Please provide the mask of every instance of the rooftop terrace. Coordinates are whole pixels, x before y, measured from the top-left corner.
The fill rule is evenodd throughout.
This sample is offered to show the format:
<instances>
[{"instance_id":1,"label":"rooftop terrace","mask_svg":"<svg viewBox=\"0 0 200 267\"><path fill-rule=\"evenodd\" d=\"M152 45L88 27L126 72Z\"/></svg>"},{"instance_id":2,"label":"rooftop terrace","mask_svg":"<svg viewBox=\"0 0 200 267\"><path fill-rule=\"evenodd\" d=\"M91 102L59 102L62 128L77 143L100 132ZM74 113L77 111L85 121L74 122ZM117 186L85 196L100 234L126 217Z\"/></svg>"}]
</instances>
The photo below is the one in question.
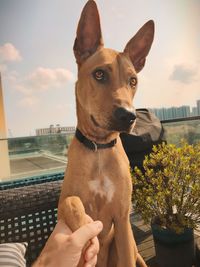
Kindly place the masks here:
<instances>
[{"instance_id":1,"label":"rooftop terrace","mask_svg":"<svg viewBox=\"0 0 200 267\"><path fill-rule=\"evenodd\" d=\"M40 136L35 136L19 138L0 139L0 144L5 143L8 148L8 157L10 169L10 176L5 179L1 176L2 184L9 180L16 181L16 180L20 181L22 178L33 179L33 177L41 177L41 175L50 175L58 173L64 173L67 163L67 153L70 142L73 135L59 134L54 135ZM195 143L200 141L200 116L196 117L171 120L162 122L165 132L165 138L168 143L172 143L179 144L182 138L186 139L190 144ZM134 234L137 242L138 248L142 256L143 256L149 267L158 267L155 258L155 251L153 239L150 226L144 224L139 215L132 213L131 216L131 221ZM195 238L200 238L200 230L195 230Z\"/></svg>"}]
</instances>

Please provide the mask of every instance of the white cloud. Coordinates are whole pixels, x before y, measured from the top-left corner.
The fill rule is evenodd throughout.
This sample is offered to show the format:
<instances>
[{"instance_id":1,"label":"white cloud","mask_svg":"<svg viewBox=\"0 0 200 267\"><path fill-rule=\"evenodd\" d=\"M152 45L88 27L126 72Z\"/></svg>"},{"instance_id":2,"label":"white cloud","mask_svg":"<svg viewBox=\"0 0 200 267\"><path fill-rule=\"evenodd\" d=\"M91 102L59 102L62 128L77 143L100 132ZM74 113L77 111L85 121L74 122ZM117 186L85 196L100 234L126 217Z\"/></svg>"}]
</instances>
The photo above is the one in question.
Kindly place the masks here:
<instances>
[{"instance_id":1,"label":"white cloud","mask_svg":"<svg viewBox=\"0 0 200 267\"><path fill-rule=\"evenodd\" d=\"M14 88L15 90L26 96L29 96L33 94L33 90L27 87L22 84L16 84Z\"/></svg>"},{"instance_id":2,"label":"white cloud","mask_svg":"<svg viewBox=\"0 0 200 267\"><path fill-rule=\"evenodd\" d=\"M173 70L169 78L170 78L170 80L178 81L182 83L188 83L186 84L192 83L194 82L196 77L198 73L198 68L194 66L187 65L181 64L177 64L179 65L175 65Z\"/></svg>"},{"instance_id":3,"label":"white cloud","mask_svg":"<svg viewBox=\"0 0 200 267\"><path fill-rule=\"evenodd\" d=\"M7 62L18 61L22 60L22 57L19 51L20 50L17 50L13 44L9 43L5 43L4 45L0 46L0 62Z\"/></svg>"},{"instance_id":4,"label":"white cloud","mask_svg":"<svg viewBox=\"0 0 200 267\"><path fill-rule=\"evenodd\" d=\"M56 69L38 67L32 72L22 77L15 71L7 72L6 79L8 83L8 87L14 92L19 94L18 106L31 109L38 107L38 105L42 96L41 93L45 93L49 90L56 88L61 88L65 87L67 83L75 80L72 72L66 69L62 68L54 68ZM61 105L58 109L63 111L70 107L61 107Z\"/></svg>"},{"instance_id":5,"label":"white cloud","mask_svg":"<svg viewBox=\"0 0 200 267\"><path fill-rule=\"evenodd\" d=\"M200 99L200 92L199 88L200 80L200 70L198 62L184 61L185 62L178 61L167 61L167 64L161 64L160 71L155 65L150 69L146 70L139 75L139 84L138 91L136 95L135 102L136 107L152 107L150 108L159 107L166 107L187 105L194 106L196 105L196 100ZM175 70L179 70L179 73L174 73L174 77L170 79L170 77Z\"/></svg>"},{"instance_id":6,"label":"white cloud","mask_svg":"<svg viewBox=\"0 0 200 267\"><path fill-rule=\"evenodd\" d=\"M8 88L15 92L18 92L24 96L28 96L32 95L32 90L28 87L25 84L23 79L22 79L17 71L8 71L4 73L3 76L6 81L8 85Z\"/></svg>"},{"instance_id":7,"label":"white cloud","mask_svg":"<svg viewBox=\"0 0 200 267\"><path fill-rule=\"evenodd\" d=\"M39 67L34 71L27 77L27 81L26 81L28 86L35 89L36 90L47 90L51 88L57 88L63 86L68 82L74 82L74 76L72 72L66 69L60 68L53 69L47 68Z\"/></svg>"}]
</instances>

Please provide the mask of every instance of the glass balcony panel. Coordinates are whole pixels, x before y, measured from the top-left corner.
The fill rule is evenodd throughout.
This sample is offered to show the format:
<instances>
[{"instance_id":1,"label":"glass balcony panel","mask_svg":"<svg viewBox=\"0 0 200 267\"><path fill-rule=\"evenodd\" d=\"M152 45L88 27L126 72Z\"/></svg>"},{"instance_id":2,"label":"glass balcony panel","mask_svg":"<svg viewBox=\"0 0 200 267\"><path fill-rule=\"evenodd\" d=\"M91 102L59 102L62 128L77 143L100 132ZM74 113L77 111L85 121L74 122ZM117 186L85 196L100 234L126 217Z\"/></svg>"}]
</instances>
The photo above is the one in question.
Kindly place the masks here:
<instances>
[{"instance_id":1,"label":"glass balcony panel","mask_svg":"<svg viewBox=\"0 0 200 267\"><path fill-rule=\"evenodd\" d=\"M55 134L36 136L14 138L4 139L0 139L0 181L13 180L23 178L29 178L45 174L54 174L64 172L67 164L67 157L69 145L74 134L64 134ZM181 139L185 139L188 143L192 144L200 141L200 116L187 118L162 121L165 132L165 140L169 143L180 144Z\"/></svg>"},{"instance_id":2,"label":"glass balcony panel","mask_svg":"<svg viewBox=\"0 0 200 267\"><path fill-rule=\"evenodd\" d=\"M200 142L200 116L196 116L198 117L190 117L181 119L177 119L162 121L162 124L165 130L165 137L167 142L179 145L181 141L181 139L185 139L189 144L193 144L199 142Z\"/></svg>"},{"instance_id":3,"label":"glass balcony panel","mask_svg":"<svg viewBox=\"0 0 200 267\"><path fill-rule=\"evenodd\" d=\"M0 139L0 145L4 148L7 144L7 154L5 149L2 151L1 156L5 162L9 160L10 170L10 179L17 179L27 177L31 177L44 174L50 174L60 172L64 172L67 162L67 158L68 148L71 140L74 134L50 134L52 135L36 136L24 137L4 139ZM3 174L0 169L0 179L4 180Z\"/></svg>"}]
</instances>

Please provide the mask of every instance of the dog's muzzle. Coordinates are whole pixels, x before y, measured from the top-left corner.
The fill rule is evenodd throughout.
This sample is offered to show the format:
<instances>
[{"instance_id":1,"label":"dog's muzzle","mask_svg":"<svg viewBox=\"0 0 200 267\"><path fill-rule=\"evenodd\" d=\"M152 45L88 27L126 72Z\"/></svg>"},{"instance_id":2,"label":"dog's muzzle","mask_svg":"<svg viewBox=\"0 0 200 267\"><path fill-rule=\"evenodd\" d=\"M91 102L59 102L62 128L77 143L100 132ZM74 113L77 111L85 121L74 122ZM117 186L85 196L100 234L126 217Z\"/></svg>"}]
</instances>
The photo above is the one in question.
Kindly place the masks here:
<instances>
[{"instance_id":1,"label":"dog's muzzle","mask_svg":"<svg viewBox=\"0 0 200 267\"><path fill-rule=\"evenodd\" d=\"M121 131L129 131L134 122L135 122L136 118L136 114L134 112L122 107L119 107L115 109L113 115L113 120L112 127L114 130Z\"/></svg>"}]
</instances>

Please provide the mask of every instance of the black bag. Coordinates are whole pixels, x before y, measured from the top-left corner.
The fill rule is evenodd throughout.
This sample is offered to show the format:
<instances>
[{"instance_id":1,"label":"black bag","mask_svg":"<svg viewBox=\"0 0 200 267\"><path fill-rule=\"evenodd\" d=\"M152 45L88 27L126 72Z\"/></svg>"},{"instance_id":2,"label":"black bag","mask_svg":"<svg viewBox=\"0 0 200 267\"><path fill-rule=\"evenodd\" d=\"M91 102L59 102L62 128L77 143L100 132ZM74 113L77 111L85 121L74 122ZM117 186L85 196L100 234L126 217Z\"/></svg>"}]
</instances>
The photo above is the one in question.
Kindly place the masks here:
<instances>
[{"instance_id":1,"label":"black bag","mask_svg":"<svg viewBox=\"0 0 200 267\"><path fill-rule=\"evenodd\" d=\"M152 150L153 145L161 144L164 140L164 130L162 125L159 119L152 112L147 109L136 109L136 123L134 128L132 132L128 134L126 133L121 133L120 135L124 149L129 159L131 167L134 169L135 166L138 166L143 171L143 161L146 155L150 154Z\"/></svg>"}]
</instances>

